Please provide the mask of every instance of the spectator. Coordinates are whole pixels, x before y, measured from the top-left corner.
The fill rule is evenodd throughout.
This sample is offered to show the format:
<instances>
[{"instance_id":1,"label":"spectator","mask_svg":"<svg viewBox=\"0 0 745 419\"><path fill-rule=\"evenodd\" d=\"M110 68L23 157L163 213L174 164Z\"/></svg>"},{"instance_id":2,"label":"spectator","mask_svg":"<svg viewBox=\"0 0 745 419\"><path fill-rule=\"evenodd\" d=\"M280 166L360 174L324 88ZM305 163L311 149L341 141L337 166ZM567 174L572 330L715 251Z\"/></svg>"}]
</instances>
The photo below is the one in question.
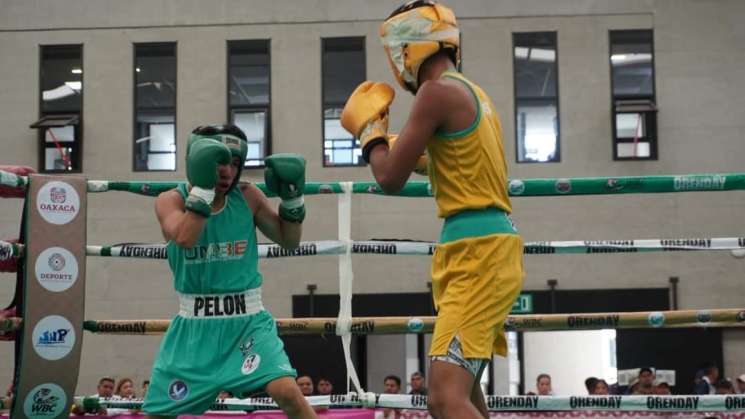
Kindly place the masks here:
<instances>
[{"instance_id":1,"label":"spectator","mask_svg":"<svg viewBox=\"0 0 745 419\"><path fill-rule=\"evenodd\" d=\"M714 384L718 381L719 377L719 370L717 366L713 363L706 363L703 368L703 375L701 378L700 382L698 382L694 388L694 394L716 394L716 390Z\"/></svg>"},{"instance_id":2,"label":"spectator","mask_svg":"<svg viewBox=\"0 0 745 419\"><path fill-rule=\"evenodd\" d=\"M142 384L142 399L144 399L146 397L150 382L149 380L144 380Z\"/></svg>"},{"instance_id":3,"label":"spectator","mask_svg":"<svg viewBox=\"0 0 745 419\"><path fill-rule=\"evenodd\" d=\"M218 400L222 400L233 397L233 394L230 392L225 390L221 390L217 397Z\"/></svg>"},{"instance_id":4,"label":"spectator","mask_svg":"<svg viewBox=\"0 0 745 419\"><path fill-rule=\"evenodd\" d=\"M132 399L136 397L134 389L133 380L125 377L120 379L116 386L115 395L123 399Z\"/></svg>"},{"instance_id":5,"label":"spectator","mask_svg":"<svg viewBox=\"0 0 745 419\"><path fill-rule=\"evenodd\" d=\"M384 394L399 394L401 387L401 380L399 376L393 375L389 375L384 378Z\"/></svg>"},{"instance_id":6,"label":"spectator","mask_svg":"<svg viewBox=\"0 0 745 419\"><path fill-rule=\"evenodd\" d=\"M393 375L389 375L384 378L384 387L383 394L399 394L401 389L401 380L399 376ZM384 408L382 412L378 410L376 413L375 419L396 419L400 418L400 410L396 409Z\"/></svg>"},{"instance_id":7,"label":"spectator","mask_svg":"<svg viewBox=\"0 0 745 419\"><path fill-rule=\"evenodd\" d=\"M597 379L594 384L594 385L590 394L595 395L609 395L609 387L606 381L602 379Z\"/></svg>"},{"instance_id":8,"label":"spectator","mask_svg":"<svg viewBox=\"0 0 745 419\"><path fill-rule=\"evenodd\" d=\"M654 388L654 394L657 395L672 395L671 390L669 384L666 382L659 382Z\"/></svg>"},{"instance_id":9,"label":"spectator","mask_svg":"<svg viewBox=\"0 0 745 419\"><path fill-rule=\"evenodd\" d=\"M734 387L731 381L723 379L716 382L715 387L715 394L720 395L727 395L736 394Z\"/></svg>"},{"instance_id":10,"label":"spectator","mask_svg":"<svg viewBox=\"0 0 745 419\"><path fill-rule=\"evenodd\" d=\"M736 389L739 394L745 394L745 374L741 374L736 380L736 384L737 383Z\"/></svg>"},{"instance_id":11,"label":"spectator","mask_svg":"<svg viewBox=\"0 0 745 419\"><path fill-rule=\"evenodd\" d=\"M300 389L301 393L305 396L312 396L314 392L314 385L311 377L307 375L301 375L296 378L296 382Z\"/></svg>"},{"instance_id":12,"label":"spectator","mask_svg":"<svg viewBox=\"0 0 745 419\"><path fill-rule=\"evenodd\" d=\"M651 368L647 367L644 367L640 369L638 376L638 386L630 393L633 395L649 395L654 394L654 385L655 375Z\"/></svg>"},{"instance_id":13,"label":"spectator","mask_svg":"<svg viewBox=\"0 0 745 419\"><path fill-rule=\"evenodd\" d=\"M427 395L428 393L427 389L424 384L425 377L421 372L417 371L411 374L410 381L411 390L409 394L423 395Z\"/></svg>"},{"instance_id":14,"label":"spectator","mask_svg":"<svg viewBox=\"0 0 745 419\"><path fill-rule=\"evenodd\" d=\"M320 395L329 395L333 393L333 385L330 380L326 377L321 376L318 380L317 385L317 393Z\"/></svg>"},{"instance_id":15,"label":"spectator","mask_svg":"<svg viewBox=\"0 0 745 419\"><path fill-rule=\"evenodd\" d=\"M598 381L598 378L594 377L588 377L585 381L585 386L589 395L594 394L594 390L595 386Z\"/></svg>"},{"instance_id":16,"label":"spectator","mask_svg":"<svg viewBox=\"0 0 745 419\"><path fill-rule=\"evenodd\" d=\"M108 377L104 377L99 380L97 387L97 393L90 397L111 398L114 394L115 382L113 378ZM86 413L83 406L78 406L73 404L71 409L71 413L78 415L82 415ZM104 416L108 414L107 409L101 407L96 414Z\"/></svg>"},{"instance_id":17,"label":"spectator","mask_svg":"<svg viewBox=\"0 0 745 419\"><path fill-rule=\"evenodd\" d=\"M551 381L551 376L545 373L542 373L537 376L536 383L537 395L552 395L553 393Z\"/></svg>"}]
</instances>

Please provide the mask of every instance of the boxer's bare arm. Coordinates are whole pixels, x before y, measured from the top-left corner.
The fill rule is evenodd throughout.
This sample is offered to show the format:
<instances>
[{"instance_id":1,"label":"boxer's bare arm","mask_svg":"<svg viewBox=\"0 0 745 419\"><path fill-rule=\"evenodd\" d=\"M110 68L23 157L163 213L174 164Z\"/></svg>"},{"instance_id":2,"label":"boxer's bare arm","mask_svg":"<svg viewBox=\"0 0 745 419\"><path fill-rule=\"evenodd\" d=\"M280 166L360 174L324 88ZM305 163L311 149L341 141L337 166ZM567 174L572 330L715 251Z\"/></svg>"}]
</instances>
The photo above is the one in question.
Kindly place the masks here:
<instances>
[{"instance_id":1,"label":"boxer's bare arm","mask_svg":"<svg viewBox=\"0 0 745 419\"><path fill-rule=\"evenodd\" d=\"M155 205L156 214L161 227L162 233L166 241L174 241L178 246L186 248L193 247L202 231L207 220L207 218L190 211L185 210L184 200L178 191L174 189L162 193L156 198Z\"/></svg>"}]
</instances>

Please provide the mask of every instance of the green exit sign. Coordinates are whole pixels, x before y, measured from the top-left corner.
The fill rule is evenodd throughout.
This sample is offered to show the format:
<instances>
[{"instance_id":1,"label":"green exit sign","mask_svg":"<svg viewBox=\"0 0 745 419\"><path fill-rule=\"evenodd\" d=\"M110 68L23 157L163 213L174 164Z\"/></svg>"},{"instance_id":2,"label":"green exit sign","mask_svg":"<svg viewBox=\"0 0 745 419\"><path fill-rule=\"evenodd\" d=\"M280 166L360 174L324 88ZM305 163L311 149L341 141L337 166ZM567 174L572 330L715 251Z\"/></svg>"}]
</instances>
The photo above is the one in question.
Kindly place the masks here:
<instances>
[{"instance_id":1,"label":"green exit sign","mask_svg":"<svg viewBox=\"0 0 745 419\"><path fill-rule=\"evenodd\" d=\"M511 314L529 314L533 312L533 299L531 294L520 294L517 299L514 303L511 310Z\"/></svg>"}]
</instances>

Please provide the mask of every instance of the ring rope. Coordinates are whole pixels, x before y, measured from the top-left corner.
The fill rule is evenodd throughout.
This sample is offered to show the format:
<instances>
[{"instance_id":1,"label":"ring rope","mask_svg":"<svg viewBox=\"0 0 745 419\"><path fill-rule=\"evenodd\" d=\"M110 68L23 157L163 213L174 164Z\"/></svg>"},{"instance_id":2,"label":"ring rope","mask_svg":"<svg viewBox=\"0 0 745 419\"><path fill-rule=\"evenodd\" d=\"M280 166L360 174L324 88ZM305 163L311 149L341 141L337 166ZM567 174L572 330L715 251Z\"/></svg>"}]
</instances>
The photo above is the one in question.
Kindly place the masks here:
<instances>
[{"instance_id":1,"label":"ring rope","mask_svg":"<svg viewBox=\"0 0 745 419\"><path fill-rule=\"evenodd\" d=\"M689 328L693 327L720 328L745 327L745 308L731 309L655 311L651 312L626 312L516 315L508 316L504 328L509 331L541 331L574 330L674 328ZM418 333L432 333L436 317L424 316L422 317L354 317L350 326L351 333L356 335ZM85 320L83 329L93 333L108 334L141 335L163 334L171 322L167 319L143 319L141 320ZM285 335L334 334L336 330L337 318L289 318L275 320L280 334ZM0 331L15 331L19 326L22 319L15 317L0 319Z\"/></svg>"},{"instance_id":2,"label":"ring rope","mask_svg":"<svg viewBox=\"0 0 745 419\"><path fill-rule=\"evenodd\" d=\"M695 238L607 240L563 241L543 241L525 242L524 254L593 254L667 252L674 251L722 251L745 250L745 237L727 237L723 238ZM437 242L398 240L368 240L366 241L352 241L351 254L420 255L432 255ZM346 241L322 240L320 241L304 241L295 249L289 251L276 244L259 244L258 253L260 258L269 258L326 255L345 255L348 246ZM158 259L167 259L166 245L161 243L122 243L111 245L88 245L86 251L88 256L147 258ZM13 244L14 248L21 247Z\"/></svg>"},{"instance_id":3,"label":"ring rope","mask_svg":"<svg viewBox=\"0 0 745 419\"><path fill-rule=\"evenodd\" d=\"M524 254L593 254L667 252L674 251L722 251L745 250L745 237L711 238L701 237L697 238L612 240L558 241L542 241L526 242L524 246ZM368 240L366 241L352 241L351 254L421 255L432 255L437 242L400 240ZM346 252L347 242L335 240L323 240L319 241L303 241L296 249L287 250L276 244L259 244L258 253L260 258L270 258L323 255L342 255ZM148 259L167 259L167 246L162 243L122 243L110 245L87 245L86 256L143 258ZM23 255L24 245L0 240L0 261Z\"/></svg>"},{"instance_id":4,"label":"ring rope","mask_svg":"<svg viewBox=\"0 0 745 419\"><path fill-rule=\"evenodd\" d=\"M745 190L745 173L712 173L704 174L604 177L556 178L526 179L513 179L509 181L509 195L514 196L540 196L585 195L641 193L667 193L680 192ZM156 196L162 192L175 188L184 182L132 181L118 181L88 180L88 192L125 191L143 195ZM305 195L324 194L338 194L343 193L341 182L307 182L304 191ZM411 181L396 195L407 197L429 197L433 195L429 181ZM0 170L0 184L15 188L26 188L29 178ZM352 193L384 194L376 182L352 182ZM255 183L268 196L275 196L268 191L263 183Z\"/></svg>"},{"instance_id":5,"label":"ring rope","mask_svg":"<svg viewBox=\"0 0 745 419\"><path fill-rule=\"evenodd\" d=\"M659 396L632 395L628 396L503 396L487 395L485 399L487 409L492 412L505 411L570 411L578 410L670 412L693 411L700 412L745 411L745 395ZM355 393L344 395L310 396L305 398L311 406L336 408L355 407L372 407L423 410L427 409L427 396L365 393L361 396ZM269 397L259 397L243 399L232 398L217 401L210 406L210 410L221 411L236 411L278 409L278 405ZM141 399L125 400L100 399L96 397L76 397L76 403L92 410L98 407L130 409L141 409L143 403Z\"/></svg>"}]
</instances>

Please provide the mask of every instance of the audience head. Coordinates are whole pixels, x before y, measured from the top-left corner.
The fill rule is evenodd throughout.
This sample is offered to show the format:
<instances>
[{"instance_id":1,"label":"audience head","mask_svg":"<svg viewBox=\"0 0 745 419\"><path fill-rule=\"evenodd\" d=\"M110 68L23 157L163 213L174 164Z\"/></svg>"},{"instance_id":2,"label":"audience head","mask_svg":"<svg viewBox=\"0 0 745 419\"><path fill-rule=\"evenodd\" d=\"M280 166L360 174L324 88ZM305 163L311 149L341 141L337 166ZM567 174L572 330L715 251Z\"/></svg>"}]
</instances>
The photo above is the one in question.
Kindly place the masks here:
<instances>
[{"instance_id":1,"label":"audience head","mask_svg":"<svg viewBox=\"0 0 745 419\"><path fill-rule=\"evenodd\" d=\"M113 378L107 377L102 377L99 381L97 388L97 393L99 397L106 398L113 397L114 393L115 382Z\"/></svg>"},{"instance_id":2,"label":"audience head","mask_svg":"<svg viewBox=\"0 0 745 419\"><path fill-rule=\"evenodd\" d=\"M399 376L393 375L389 375L384 378L384 394L399 394L401 389L401 380Z\"/></svg>"},{"instance_id":3,"label":"audience head","mask_svg":"<svg viewBox=\"0 0 745 419\"><path fill-rule=\"evenodd\" d=\"M703 365L703 371L705 376L709 378L709 383L713 384L717 382L719 378L719 370L716 364L712 362L708 362Z\"/></svg>"},{"instance_id":4,"label":"audience head","mask_svg":"<svg viewBox=\"0 0 745 419\"><path fill-rule=\"evenodd\" d=\"M594 384L593 389L591 393L593 395L609 395L609 387L606 381L602 379L597 379L595 383Z\"/></svg>"},{"instance_id":5,"label":"audience head","mask_svg":"<svg viewBox=\"0 0 745 419\"><path fill-rule=\"evenodd\" d=\"M536 388L538 392L538 395L552 395L551 376L545 373L542 373L537 376L536 383Z\"/></svg>"},{"instance_id":6,"label":"audience head","mask_svg":"<svg viewBox=\"0 0 745 419\"><path fill-rule=\"evenodd\" d=\"M300 389L302 394L305 396L309 396L313 395L314 389L313 382L310 376L306 375L302 375L297 377L296 382Z\"/></svg>"},{"instance_id":7,"label":"audience head","mask_svg":"<svg viewBox=\"0 0 745 419\"><path fill-rule=\"evenodd\" d=\"M422 390L424 387L424 374L418 371L415 372L410 375L410 383L412 391L412 392L416 392Z\"/></svg>"},{"instance_id":8,"label":"audience head","mask_svg":"<svg viewBox=\"0 0 745 419\"><path fill-rule=\"evenodd\" d=\"M714 384L715 390L715 394L723 395L736 394L733 384L728 380L724 379L717 381L715 385Z\"/></svg>"},{"instance_id":9,"label":"audience head","mask_svg":"<svg viewBox=\"0 0 745 419\"><path fill-rule=\"evenodd\" d=\"M121 378L118 382L116 386L115 394L123 398L135 398L135 393L134 389L133 380L125 377L126 378Z\"/></svg>"},{"instance_id":10,"label":"audience head","mask_svg":"<svg viewBox=\"0 0 745 419\"><path fill-rule=\"evenodd\" d=\"M652 387L655 379L655 374L651 368L647 367L644 367L640 369L638 376L639 384L640 387L647 388Z\"/></svg>"},{"instance_id":11,"label":"audience head","mask_svg":"<svg viewBox=\"0 0 745 419\"><path fill-rule=\"evenodd\" d=\"M328 395L332 394L333 390L333 385L330 380L326 377L323 377L323 376L318 379L317 384L317 391L319 395Z\"/></svg>"},{"instance_id":12,"label":"audience head","mask_svg":"<svg viewBox=\"0 0 745 419\"><path fill-rule=\"evenodd\" d=\"M654 389L654 394L659 395L672 395L670 387L668 383L663 381L658 383L657 384Z\"/></svg>"}]
</instances>

